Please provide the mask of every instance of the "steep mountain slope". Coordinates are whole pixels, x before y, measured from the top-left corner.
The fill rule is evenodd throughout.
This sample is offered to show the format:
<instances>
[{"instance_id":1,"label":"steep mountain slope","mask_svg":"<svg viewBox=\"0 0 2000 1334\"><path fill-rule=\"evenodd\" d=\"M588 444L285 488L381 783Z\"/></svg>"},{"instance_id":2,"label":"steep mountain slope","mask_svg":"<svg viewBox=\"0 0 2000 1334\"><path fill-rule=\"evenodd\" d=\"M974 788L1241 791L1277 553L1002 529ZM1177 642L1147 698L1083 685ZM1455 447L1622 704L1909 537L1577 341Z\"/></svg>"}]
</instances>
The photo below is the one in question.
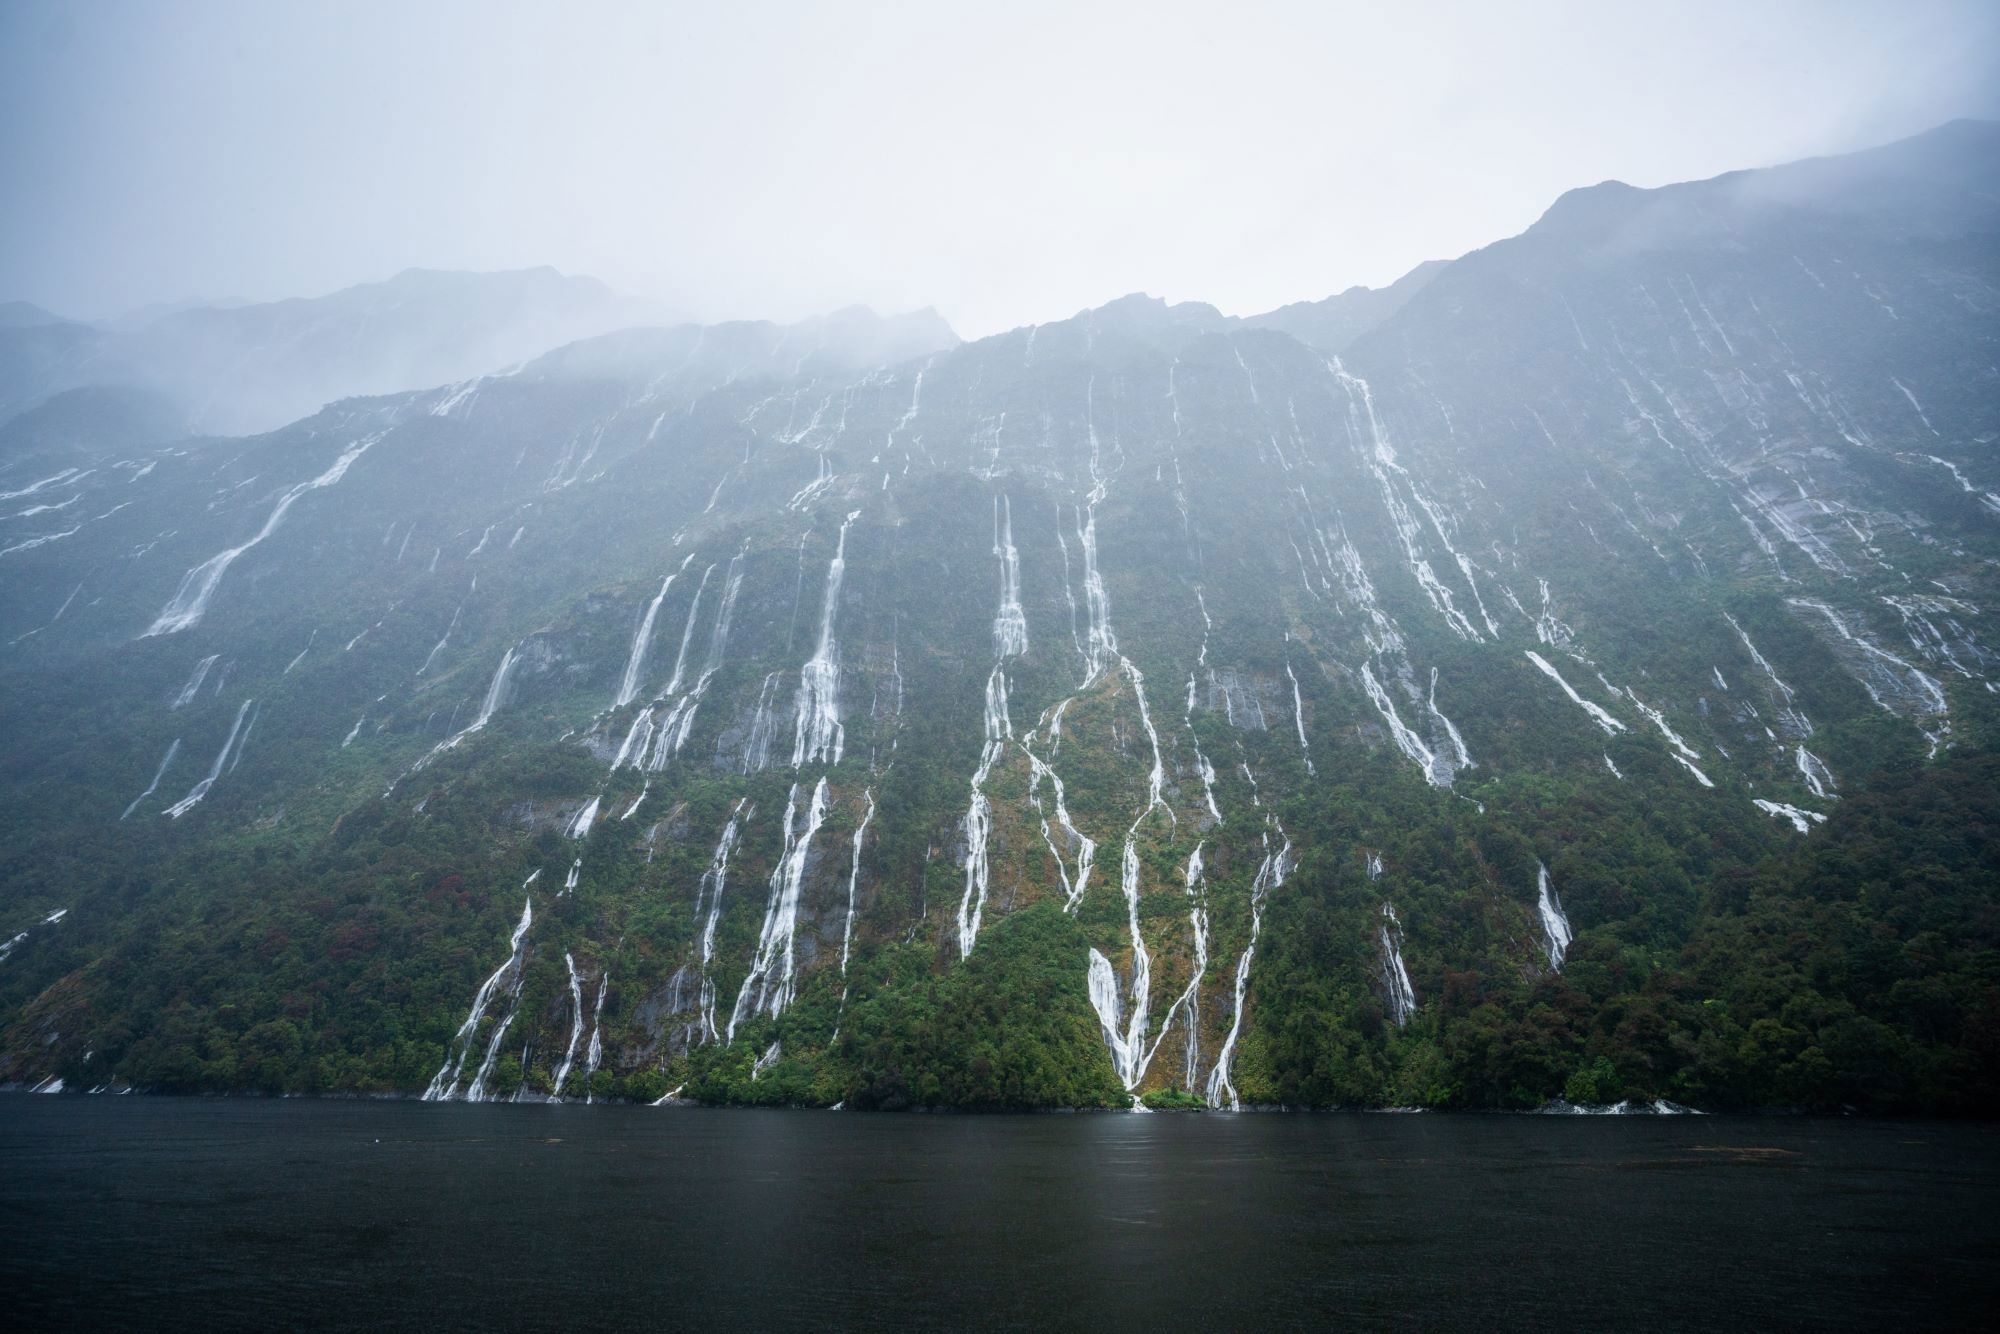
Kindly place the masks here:
<instances>
[{"instance_id":1,"label":"steep mountain slope","mask_svg":"<svg viewBox=\"0 0 2000 1334\"><path fill-rule=\"evenodd\" d=\"M1141 298L961 346L928 317L638 332L573 345L508 375L334 406L271 435L3 470L5 867L4 1074L89 1087L392 1089L441 1097L633 1096L888 1106L1312 1103L1527 1104L1555 1095L1965 1108L1991 1098L1996 1070L1991 606L2000 516L1995 130L1961 125L1873 154L1649 192L1605 186L1567 196L1530 232L1453 262L1337 357L1279 330ZM1882 865L1900 825L1916 864Z\"/></svg>"},{"instance_id":2,"label":"steep mountain slope","mask_svg":"<svg viewBox=\"0 0 2000 1334\"><path fill-rule=\"evenodd\" d=\"M117 386L91 386L59 392L0 424L0 459L7 467L31 470L42 460L80 461L175 443L186 435L186 417L170 399L149 390Z\"/></svg>"},{"instance_id":3,"label":"steep mountain slope","mask_svg":"<svg viewBox=\"0 0 2000 1334\"><path fill-rule=\"evenodd\" d=\"M222 435L269 430L342 398L412 389L501 369L569 341L632 323L634 311L597 281L544 268L496 274L409 270L383 282L359 285L323 297L254 304L173 309L133 327L100 328L51 320L9 320L0 326L0 416L33 407L55 392L94 385L146 388L178 403L194 429Z\"/></svg>"}]
</instances>

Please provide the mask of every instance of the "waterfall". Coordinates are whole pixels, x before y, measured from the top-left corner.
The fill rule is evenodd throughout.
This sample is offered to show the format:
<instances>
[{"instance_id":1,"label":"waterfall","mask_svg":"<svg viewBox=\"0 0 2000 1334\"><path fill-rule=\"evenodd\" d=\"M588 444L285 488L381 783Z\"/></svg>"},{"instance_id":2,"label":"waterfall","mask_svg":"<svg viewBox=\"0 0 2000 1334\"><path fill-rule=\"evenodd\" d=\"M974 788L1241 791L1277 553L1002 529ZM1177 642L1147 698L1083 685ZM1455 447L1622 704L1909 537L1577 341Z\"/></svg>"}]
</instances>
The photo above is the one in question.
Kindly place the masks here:
<instances>
[{"instance_id":1,"label":"waterfall","mask_svg":"<svg viewBox=\"0 0 2000 1334\"><path fill-rule=\"evenodd\" d=\"M1399 1027L1405 1025L1417 1008L1417 1001L1401 952L1402 927L1393 907L1385 901L1381 906L1381 921L1379 930L1380 960L1380 979L1390 1007L1392 1021Z\"/></svg>"},{"instance_id":2,"label":"waterfall","mask_svg":"<svg viewBox=\"0 0 2000 1334\"><path fill-rule=\"evenodd\" d=\"M168 768L171 764L180 746L180 739L177 738L171 742L160 763L149 786L131 802L120 816L121 821L129 817L145 799L154 793Z\"/></svg>"},{"instance_id":3,"label":"waterfall","mask_svg":"<svg viewBox=\"0 0 2000 1334\"><path fill-rule=\"evenodd\" d=\"M797 769L809 761L839 764L845 738L839 715L838 692L840 669L835 626L845 565L845 544L849 528L860 513L853 510L841 524L834 557L829 565L816 651L802 669L797 699L796 732L792 766Z\"/></svg>"},{"instance_id":4,"label":"waterfall","mask_svg":"<svg viewBox=\"0 0 2000 1334\"><path fill-rule=\"evenodd\" d=\"M1260 934L1263 909L1271 891L1282 886L1290 868L1291 842L1273 816L1267 816L1267 827L1262 836L1265 855L1253 880L1251 900L1252 915L1250 937L1234 972L1232 1020L1205 1089L1207 1103L1215 1109L1227 1105L1231 1111L1241 1110L1237 1092L1232 1081L1234 1049L1240 1036L1248 978ZM1282 844L1275 853L1270 850L1272 829L1277 832Z\"/></svg>"},{"instance_id":5,"label":"waterfall","mask_svg":"<svg viewBox=\"0 0 2000 1334\"><path fill-rule=\"evenodd\" d=\"M613 708L623 707L637 697L643 660L650 643L657 614L674 581L693 559L694 553L689 552L680 568L665 576L658 592L647 606L630 646L619 689L614 699Z\"/></svg>"},{"instance_id":6,"label":"waterfall","mask_svg":"<svg viewBox=\"0 0 2000 1334\"><path fill-rule=\"evenodd\" d=\"M699 968L698 1019L695 1034L705 1041L714 1041L719 1035L715 1018L715 988L709 972L715 949L715 939L730 858L738 842L742 823L754 814L754 806L746 809L747 799L738 799L713 852L710 864L700 880L695 911L697 919L705 919L699 941Z\"/></svg>"},{"instance_id":7,"label":"waterfall","mask_svg":"<svg viewBox=\"0 0 2000 1334\"><path fill-rule=\"evenodd\" d=\"M1538 861L1538 891L1537 910L1545 938L1545 947L1551 969L1559 971L1572 938L1571 927L1552 884L1546 865Z\"/></svg>"},{"instance_id":8,"label":"waterfall","mask_svg":"<svg viewBox=\"0 0 2000 1334\"><path fill-rule=\"evenodd\" d=\"M583 1025L583 1006L580 982L572 955L566 951L564 957L567 969L572 1011L572 1028L564 1056L553 1076L549 1102L560 1101L563 1086L571 1070L576 1049L581 1037Z\"/></svg>"},{"instance_id":9,"label":"waterfall","mask_svg":"<svg viewBox=\"0 0 2000 1334\"><path fill-rule=\"evenodd\" d=\"M965 889L956 920L961 959L970 955L976 941L989 891L990 871L987 847L991 826L991 807L983 788L1012 734L1004 667L1007 659L1027 651L1027 627L1020 597L1019 558L1011 534L1011 506L1006 496L995 498L993 553L1000 563L1000 594L992 631L997 658L986 682L984 697L984 737L980 762L970 782L970 802L962 823L966 840Z\"/></svg>"},{"instance_id":10,"label":"waterfall","mask_svg":"<svg viewBox=\"0 0 2000 1334\"><path fill-rule=\"evenodd\" d=\"M203 800L213 785L222 775L240 735L246 715L254 701L246 699L240 706L231 729L209 772L178 802L167 808L163 813L176 820Z\"/></svg>"},{"instance_id":11,"label":"waterfall","mask_svg":"<svg viewBox=\"0 0 2000 1334\"><path fill-rule=\"evenodd\" d=\"M211 654L201 659L196 665L191 675L169 706L170 710L177 710L184 707L192 701L199 691L209 671L219 658L220 654Z\"/></svg>"},{"instance_id":12,"label":"waterfall","mask_svg":"<svg viewBox=\"0 0 2000 1334\"><path fill-rule=\"evenodd\" d=\"M292 505L307 492L337 484L356 460L384 436L381 432L350 444L326 471L285 491L259 531L242 544L218 553L187 572L173 595L141 638L174 633L190 628L201 620L219 583L234 561L273 534L281 525Z\"/></svg>"},{"instance_id":13,"label":"waterfall","mask_svg":"<svg viewBox=\"0 0 2000 1334\"><path fill-rule=\"evenodd\" d=\"M743 1019L762 1012L777 1017L792 1000L795 986L795 929L806 861L812 840L825 819L828 802L827 781L823 776L816 784L801 828L797 820L798 785L793 783L787 805L784 847L771 881L771 895L752 966L741 987L724 1040L731 1040Z\"/></svg>"},{"instance_id":14,"label":"waterfall","mask_svg":"<svg viewBox=\"0 0 2000 1334\"><path fill-rule=\"evenodd\" d=\"M425 1101L447 1101L455 1095L473 1045L473 1037L493 998L502 987L511 986L517 999L524 974L523 965L526 939L532 924L532 897L524 902L523 914L511 937L509 957L479 988L467 1019L459 1028L448 1046L446 1059L422 1096ZM467 1099L477 1101L483 1092L483 1082L512 1014L493 1035L488 1055ZM452 1059L451 1047L457 1047L456 1061Z\"/></svg>"}]
</instances>

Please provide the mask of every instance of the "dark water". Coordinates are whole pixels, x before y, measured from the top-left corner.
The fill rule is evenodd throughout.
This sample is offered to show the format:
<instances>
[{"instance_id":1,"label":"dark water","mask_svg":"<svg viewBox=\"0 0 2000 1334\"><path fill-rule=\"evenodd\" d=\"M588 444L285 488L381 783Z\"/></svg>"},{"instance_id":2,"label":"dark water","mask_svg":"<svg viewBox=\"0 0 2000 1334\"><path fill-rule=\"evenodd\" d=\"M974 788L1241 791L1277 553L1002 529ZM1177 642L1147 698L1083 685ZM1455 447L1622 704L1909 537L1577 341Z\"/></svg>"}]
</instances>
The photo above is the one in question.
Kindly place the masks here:
<instances>
[{"instance_id":1,"label":"dark water","mask_svg":"<svg viewBox=\"0 0 2000 1334\"><path fill-rule=\"evenodd\" d=\"M1986 1325L2000 1308L2000 1136L1984 1127L1726 1118L1590 1119L1365 1115L947 1118L582 1107L506 1107L0 1096L0 1308L36 1327L329 1328L996 1326L1131 1328L1285 1326L1588 1328L1896 1328Z\"/></svg>"}]
</instances>

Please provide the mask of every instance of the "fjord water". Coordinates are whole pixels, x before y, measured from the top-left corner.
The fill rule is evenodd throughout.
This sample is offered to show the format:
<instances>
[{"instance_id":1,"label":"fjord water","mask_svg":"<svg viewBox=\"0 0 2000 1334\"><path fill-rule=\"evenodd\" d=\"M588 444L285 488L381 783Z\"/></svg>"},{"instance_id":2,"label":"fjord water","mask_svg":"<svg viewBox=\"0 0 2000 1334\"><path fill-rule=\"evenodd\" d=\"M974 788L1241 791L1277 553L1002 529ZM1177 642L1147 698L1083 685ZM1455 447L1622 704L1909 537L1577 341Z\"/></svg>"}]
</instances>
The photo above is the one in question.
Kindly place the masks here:
<instances>
[{"instance_id":1,"label":"fjord water","mask_svg":"<svg viewBox=\"0 0 2000 1334\"><path fill-rule=\"evenodd\" d=\"M36 1327L331 1328L1010 1326L1127 1328L1293 1326L1703 1329L1941 1327L1981 1324L2000 1300L2000 1140L1985 1126L1798 1119L1339 1115L938 1117L566 1106L12 1097L0 1099L0 1285L11 1317Z\"/></svg>"}]
</instances>

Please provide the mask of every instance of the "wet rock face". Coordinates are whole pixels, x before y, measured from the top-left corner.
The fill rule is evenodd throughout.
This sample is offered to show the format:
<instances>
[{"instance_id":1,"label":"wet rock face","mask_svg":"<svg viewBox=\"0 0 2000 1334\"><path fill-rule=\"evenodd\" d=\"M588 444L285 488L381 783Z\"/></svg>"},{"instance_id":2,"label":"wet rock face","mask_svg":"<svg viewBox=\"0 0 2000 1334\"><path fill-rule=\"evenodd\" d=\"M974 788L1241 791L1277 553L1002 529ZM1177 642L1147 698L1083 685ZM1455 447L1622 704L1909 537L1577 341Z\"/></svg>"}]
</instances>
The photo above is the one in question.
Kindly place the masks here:
<instances>
[{"instance_id":1,"label":"wet rock face","mask_svg":"<svg viewBox=\"0 0 2000 1334\"><path fill-rule=\"evenodd\" d=\"M964 345L921 320L654 331L578 345L522 372L334 407L267 437L2 464L6 716L41 750L16 771L15 862L78 883L79 951L35 974L33 934L0 982L16 1015L56 982L105 987L93 960L151 959L117 896L139 874L196 884L192 867L248 838L289 870L265 901L234 881L183 905L306 938L285 995L344 996L359 884L386 886L367 906L409 981L407 1030L464 1058L460 1096L485 1065L537 1089L599 1030L563 998L608 976L604 1066L620 1079L732 1069L766 1089L833 1088L850 1007L893 992L909 1024L950 1006L918 987L1007 989L1041 962L1034 1003L1055 1034L1082 1034L1099 1091L1178 1087L1224 1107L1284 1085L1269 1033L1349 1033L1384 1070L1384 1029L1414 1051L1464 978L1559 984L1594 945L1675 956L1701 924L1700 887L1810 839L1871 776L1959 746L1986 708L2000 538L1994 222L1925 148L1920 176L1955 202L1925 223L1855 213L1848 186L1790 174L1779 210L1727 183L1568 197L1536 228L1400 285L1395 299L1249 322L1142 298ZM478 880L481 912L392 893L413 868ZM68 777L62 812L35 796L51 764ZM1038 962L1010 954L1011 929L1053 942ZM1987 148L1959 146L1960 176L1984 180ZM1038 1048L1009 1069L1083 1068ZM535 919L515 962L518 893ZM467 1004L501 970L466 1033Z\"/></svg>"}]
</instances>

